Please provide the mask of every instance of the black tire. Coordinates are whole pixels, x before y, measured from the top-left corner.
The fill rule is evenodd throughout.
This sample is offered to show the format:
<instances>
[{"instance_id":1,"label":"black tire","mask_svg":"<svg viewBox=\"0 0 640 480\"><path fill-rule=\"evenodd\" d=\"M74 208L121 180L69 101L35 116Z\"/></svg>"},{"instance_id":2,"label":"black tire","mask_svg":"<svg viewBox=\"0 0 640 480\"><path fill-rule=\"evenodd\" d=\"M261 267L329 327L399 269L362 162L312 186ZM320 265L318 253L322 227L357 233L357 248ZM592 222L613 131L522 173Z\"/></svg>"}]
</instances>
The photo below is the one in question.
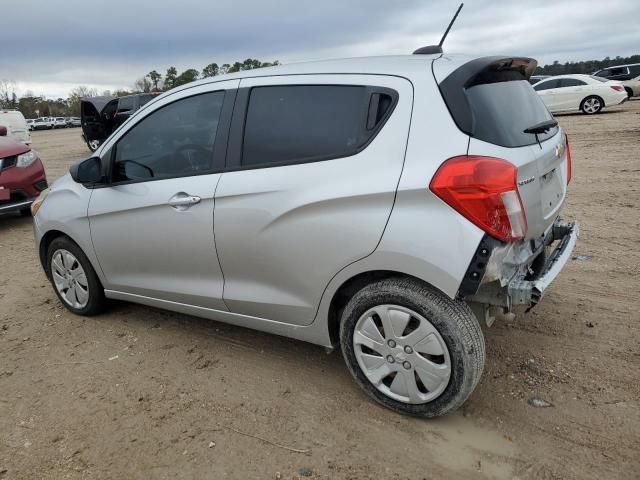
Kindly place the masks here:
<instances>
[{"instance_id":1,"label":"black tire","mask_svg":"<svg viewBox=\"0 0 640 480\"><path fill-rule=\"evenodd\" d=\"M72 312L79 315L89 316L98 314L105 310L106 300L104 294L104 289L93 267L82 250L77 244L67 237L62 236L54 239L48 247L46 261L48 276L51 282L53 289L63 305ZM74 255L84 270L87 281L89 297L86 305L82 308L76 308L68 303L62 296L56 287L53 280L52 267L52 260L55 252L61 249L66 250Z\"/></svg>"},{"instance_id":2,"label":"black tire","mask_svg":"<svg viewBox=\"0 0 640 480\"><path fill-rule=\"evenodd\" d=\"M626 92L629 99L633 97L633 90L629 87L624 87Z\"/></svg>"},{"instance_id":3,"label":"black tire","mask_svg":"<svg viewBox=\"0 0 640 480\"><path fill-rule=\"evenodd\" d=\"M349 301L342 314L340 328L340 340L344 358L351 373L355 380L366 393L378 403L401 414L429 418L441 416L454 411L462 405L473 391L480 380L485 360L485 347L483 334L478 321L465 302L451 299L427 284L414 279L390 278L370 284L359 291ZM356 324L361 316L375 305L393 304L410 309L423 316L438 330L448 348L451 362L451 374L448 384L439 396L427 403L413 404L401 402L386 395L375 387L367 378L359 366L354 350L353 337Z\"/></svg>"},{"instance_id":4,"label":"black tire","mask_svg":"<svg viewBox=\"0 0 640 480\"><path fill-rule=\"evenodd\" d=\"M580 104L580 109L584 114L591 115L600 113L605 106L604 101L601 97L593 95L584 98ZM595 99L598 103L597 109L593 110L587 109L587 103Z\"/></svg>"}]
</instances>

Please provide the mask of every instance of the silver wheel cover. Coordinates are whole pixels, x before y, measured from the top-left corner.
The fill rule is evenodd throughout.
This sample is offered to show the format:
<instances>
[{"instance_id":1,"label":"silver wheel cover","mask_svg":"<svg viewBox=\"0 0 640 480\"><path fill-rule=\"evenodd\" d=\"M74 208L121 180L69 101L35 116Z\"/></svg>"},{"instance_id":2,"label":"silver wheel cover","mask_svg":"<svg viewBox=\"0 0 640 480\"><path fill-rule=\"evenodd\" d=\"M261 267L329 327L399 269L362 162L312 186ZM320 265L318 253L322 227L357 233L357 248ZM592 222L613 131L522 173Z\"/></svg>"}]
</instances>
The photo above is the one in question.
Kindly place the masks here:
<instances>
[{"instance_id":1,"label":"silver wheel cover","mask_svg":"<svg viewBox=\"0 0 640 480\"><path fill-rule=\"evenodd\" d=\"M70 252L64 249L59 249L54 252L51 262L51 272L54 284L56 289L64 301L70 306L77 309L81 309L85 307L89 300L89 290L88 283L85 272L77 258Z\"/></svg>"},{"instance_id":2,"label":"silver wheel cover","mask_svg":"<svg viewBox=\"0 0 640 480\"><path fill-rule=\"evenodd\" d=\"M356 323L353 338L353 346L358 365L369 381L381 392L392 399L409 404L422 404L432 401L442 394L449 382L451 374L451 362L448 349L441 335L427 319L410 309L395 305L379 305L365 312Z\"/></svg>"},{"instance_id":3,"label":"silver wheel cover","mask_svg":"<svg viewBox=\"0 0 640 480\"><path fill-rule=\"evenodd\" d=\"M600 101L596 98L588 98L584 103L584 110L588 113L596 113L601 107Z\"/></svg>"}]
</instances>

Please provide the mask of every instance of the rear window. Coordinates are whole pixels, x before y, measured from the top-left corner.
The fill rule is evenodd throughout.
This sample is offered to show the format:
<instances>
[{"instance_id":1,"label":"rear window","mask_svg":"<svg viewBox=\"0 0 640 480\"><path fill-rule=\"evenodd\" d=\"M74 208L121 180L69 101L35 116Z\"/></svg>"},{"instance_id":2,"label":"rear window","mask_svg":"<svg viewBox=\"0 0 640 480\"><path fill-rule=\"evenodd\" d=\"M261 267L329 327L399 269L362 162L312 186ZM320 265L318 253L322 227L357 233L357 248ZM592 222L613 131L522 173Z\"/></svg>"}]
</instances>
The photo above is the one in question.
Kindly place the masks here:
<instances>
[{"instance_id":1,"label":"rear window","mask_svg":"<svg viewBox=\"0 0 640 480\"><path fill-rule=\"evenodd\" d=\"M542 122L553 119L551 115L541 100L526 80L509 81L476 85L466 89L466 96L473 116L472 131L468 133L473 137L491 143L507 147L520 147L537 143L536 135L524 133L524 130ZM553 137L559 129L555 126L545 134L538 135L540 142Z\"/></svg>"}]
</instances>

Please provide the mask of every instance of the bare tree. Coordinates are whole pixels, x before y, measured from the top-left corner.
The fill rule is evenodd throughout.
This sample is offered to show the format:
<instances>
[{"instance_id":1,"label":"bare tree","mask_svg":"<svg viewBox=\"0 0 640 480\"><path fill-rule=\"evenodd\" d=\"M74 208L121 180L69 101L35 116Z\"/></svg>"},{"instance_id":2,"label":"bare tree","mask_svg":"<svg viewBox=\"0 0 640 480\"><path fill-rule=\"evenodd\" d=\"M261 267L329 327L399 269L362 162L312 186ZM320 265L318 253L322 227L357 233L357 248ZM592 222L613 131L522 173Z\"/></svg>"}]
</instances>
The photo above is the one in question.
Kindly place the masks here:
<instances>
[{"instance_id":1,"label":"bare tree","mask_svg":"<svg viewBox=\"0 0 640 480\"><path fill-rule=\"evenodd\" d=\"M16 86L15 82L10 80L0 79L0 108L7 108L11 107L14 102L17 98L15 91L16 90Z\"/></svg>"}]
</instances>

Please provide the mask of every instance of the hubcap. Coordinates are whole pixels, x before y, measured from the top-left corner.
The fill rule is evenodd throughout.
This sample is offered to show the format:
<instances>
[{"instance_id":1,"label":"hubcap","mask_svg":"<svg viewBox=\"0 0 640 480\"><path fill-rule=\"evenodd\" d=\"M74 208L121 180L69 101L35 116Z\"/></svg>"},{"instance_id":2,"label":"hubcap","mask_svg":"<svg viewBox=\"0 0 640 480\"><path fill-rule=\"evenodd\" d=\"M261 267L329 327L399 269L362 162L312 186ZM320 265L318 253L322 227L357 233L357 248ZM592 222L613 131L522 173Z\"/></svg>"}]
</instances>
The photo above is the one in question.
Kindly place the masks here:
<instances>
[{"instance_id":1,"label":"hubcap","mask_svg":"<svg viewBox=\"0 0 640 480\"><path fill-rule=\"evenodd\" d=\"M584 108L587 113L596 113L600 108L600 103L598 99L594 98L591 98L586 100L584 104Z\"/></svg>"},{"instance_id":2,"label":"hubcap","mask_svg":"<svg viewBox=\"0 0 640 480\"><path fill-rule=\"evenodd\" d=\"M63 249L59 249L54 252L51 263L51 271L55 287L60 295L67 304L72 307L78 309L84 308L87 304L89 299L89 290L86 275L78 259L70 252Z\"/></svg>"},{"instance_id":3,"label":"hubcap","mask_svg":"<svg viewBox=\"0 0 640 480\"><path fill-rule=\"evenodd\" d=\"M435 399L442 393L448 384L451 373L451 362L447 347L441 335L427 319L410 309L395 305L379 305L365 312L356 323L353 340L355 354L359 367L373 385L381 392L391 398L405 403L416 404L426 403Z\"/></svg>"}]
</instances>

